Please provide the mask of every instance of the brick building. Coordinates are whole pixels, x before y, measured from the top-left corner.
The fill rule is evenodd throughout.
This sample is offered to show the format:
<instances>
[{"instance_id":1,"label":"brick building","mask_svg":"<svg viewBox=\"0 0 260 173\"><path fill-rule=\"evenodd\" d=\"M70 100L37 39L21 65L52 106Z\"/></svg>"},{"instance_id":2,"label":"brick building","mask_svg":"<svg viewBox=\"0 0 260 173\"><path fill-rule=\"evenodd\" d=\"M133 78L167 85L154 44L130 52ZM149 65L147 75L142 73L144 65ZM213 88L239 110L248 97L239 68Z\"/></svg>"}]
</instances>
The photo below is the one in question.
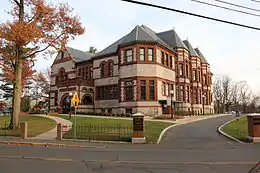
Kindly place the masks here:
<instances>
[{"instance_id":1,"label":"brick building","mask_svg":"<svg viewBox=\"0 0 260 173\"><path fill-rule=\"evenodd\" d=\"M51 110L57 110L61 113L67 113L69 109L69 92L78 91L80 99L79 112L100 111L118 113L129 113L142 112L148 115L155 115L166 114L170 112L169 99L172 98L174 107L174 111L179 110L192 111L196 114L209 113L213 113L212 88L212 75L209 64L198 48L194 49L191 45L188 40L182 41L174 30L157 33L146 26L142 25L137 25L132 31L103 50L95 55L67 47L65 51L59 52L51 68L52 72L51 83Z\"/></svg>"}]
</instances>

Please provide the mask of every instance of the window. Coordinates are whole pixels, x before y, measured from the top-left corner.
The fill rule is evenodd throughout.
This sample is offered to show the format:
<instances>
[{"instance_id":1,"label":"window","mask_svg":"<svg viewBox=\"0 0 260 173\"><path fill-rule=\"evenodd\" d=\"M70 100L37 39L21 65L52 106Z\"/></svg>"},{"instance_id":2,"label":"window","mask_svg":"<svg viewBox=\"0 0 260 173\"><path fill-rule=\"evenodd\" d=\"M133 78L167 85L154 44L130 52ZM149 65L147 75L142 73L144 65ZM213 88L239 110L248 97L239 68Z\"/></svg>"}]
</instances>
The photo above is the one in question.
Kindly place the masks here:
<instances>
[{"instance_id":1,"label":"window","mask_svg":"<svg viewBox=\"0 0 260 173\"><path fill-rule=\"evenodd\" d=\"M133 88L132 81L126 81L125 84L125 92L126 100L129 101L133 100Z\"/></svg>"},{"instance_id":2,"label":"window","mask_svg":"<svg viewBox=\"0 0 260 173\"><path fill-rule=\"evenodd\" d=\"M145 49L144 48L140 48L139 51L140 57L140 61L145 61Z\"/></svg>"},{"instance_id":3,"label":"window","mask_svg":"<svg viewBox=\"0 0 260 173\"><path fill-rule=\"evenodd\" d=\"M130 50L126 50L126 62L128 63L133 61L133 53L132 49L128 49Z\"/></svg>"},{"instance_id":4,"label":"window","mask_svg":"<svg viewBox=\"0 0 260 173\"><path fill-rule=\"evenodd\" d=\"M105 97L105 88L103 86L99 88L99 99L104 99Z\"/></svg>"},{"instance_id":5,"label":"window","mask_svg":"<svg viewBox=\"0 0 260 173\"><path fill-rule=\"evenodd\" d=\"M141 95L141 100L146 100L146 81L145 80L141 80L140 83L140 85L141 89L140 87Z\"/></svg>"},{"instance_id":6,"label":"window","mask_svg":"<svg viewBox=\"0 0 260 173\"><path fill-rule=\"evenodd\" d=\"M126 108L126 114L132 114L133 113L133 109L132 108L128 108L127 110Z\"/></svg>"},{"instance_id":7,"label":"window","mask_svg":"<svg viewBox=\"0 0 260 173\"><path fill-rule=\"evenodd\" d=\"M174 84L171 84L170 90L174 90Z\"/></svg>"},{"instance_id":8,"label":"window","mask_svg":"<svg viewBox=\"0 0 260 173\"><path fill-rule=\"evenodd\" d=\"M193 70L193 81L196 81L197 79L197 74L196 70Z\"/></svg>"},{"instance_id":9,"label":"window","mask_svg":"<svg viewBox=\"0 0 260 173\"><path fill-rule=\"evenodd\" d=\"M169 64L169 61L168 54L164 54L166 55L166 65L168 68Z\"/></svg>"},{"instance_id":10,"label":"window","mask_svg":"<svg viewBox=\"0 0 260 173\"><path fill-rule=\"evenodd\" d=\"M108 88L109 92L109 96L108 99L117 99L118 98L118 94L117 89L118 91L117 86L118 85L112 85L114 86L109 86Z\"/></svg>"},{"instance_id":11,"label":"window","mask_svg":"<svg viewBox=\"0 0 260 173\"><path fill-rule=\"evenodd\" d=\"M108 111L108 113L112 113L112 108L109 108Z\"/></svg>"},{"instance_id":12,"label":"window","mask_svg":"<svg viewBox=\"0 0 260 173\"><path fill-rule=\"evenodd\" d=\"M170 58L170 68L173 68L173 60L171 55Z\"/></svg>"},{"instance_id":13,"label":"window","mask_svg":"<svg viewBox=\"0 0 260 173\"><path fill-rule=\"evenodd\" d=\"M184 101L184 86L180 86L180 101Z\"/></svg>"},{"instance_id":14,"label":"window","mask_svg":"<svg viewBox=\"0 0 260 173\"><path fill-rule=\"evenodd\" d=\"M164 53L165 52L161 51L161 62L164 66L165 64L165 60Z\"/></svg>"},{"instance_id":15,"label":"window","mask_svg":"<svg viewBox=\"0 0 260 173\"><path fill-rule=\"evenodd\" d=\"M188 85L187 87L187 101L189 104L190 100L190 90Z\"/></svg>"},{"instance_id":16,"label":"window","mask_svg":"<svg viewBox=\"0 0 260 173\"><path fill-rule=\"evenodd\" d=\"M206 85L207 84L206 75L203 75L203 84Z\"/></svg>"},{"instance_id":17,"label":"window","mask_svg":"<svg viewBox=\"0 0 260 173\"><path fill-rule=\"evenodd\" d=\"M189 70L188 61L186 61L186 77L189 77Z\"/></svg>"},{"instance_id":18,"label":"window","mask_svg":"<svg viewBox=\"0 0 260 173\"><path fill-rule=\"evenodd\" d=\"M110 99L117 99L118 97L117 91L118 91L117 85L111 85L107 86L101 86L96 88L97 92L97 99L109 100Z\"/></svg>"},{"instance_id":19,"label":"window","mask_svg":"<svg viewBox=\"0 0 260 173\"><path fill-rule=\"evenodd\" d=\"M148 48L148 61L153 61L153 48Z\"/></svg>"},{"instance_id":20,"label":"window","mask_svg":"<svg viewBox=\"0 0 260 173\"><path fill-rule=\"evenodd\" d=\"M88 79L89 79L89 68L87 66L85 70L86 70L85 78Z\"/></svg>"},{"instance_id":21,"label":"window","mask_svg":"<svg viewBox=\"0 0 260 173\"><path fill-rule=\"evenodd\" d=\"M201 80L201 72L199 68L198 73L198 82L202 81Z\"/></svg>"},{"instance_id":22,"label":"window","mask_svg":"<svg viewBox=\"0 0 260 173\"><path fill-rule=\"evenodd\" d=\"M88 95L84 97L83 100L83 104L86 105L93 105L93 101L91 96Z\"/></svg>"},{"instance_id":23,"label":"window","mask_svg":"<svg viewBox=\"0 0 260 173\"><path fill-rule=\"evenodd\" d=\"M194 101L193 99L194 104L198 104L198 89L194 89L193 91L193 95Z\"/></svg>"},{"instance_id":24,"label":"window","mask_svg":"<svg viewBox=\"0 0 260 173\"><path fill-rule=\"evenodd\" d=\"M85 68L82 68L82 73L81 78L83 78L84 80L85 76Z\"/></svg>"},{"instance_id":25,"label":"window","mask_svg":"<svg viewBox=\"0 0 260 173\"><path fill-rule=\"evenodd\" d=\"M154 80L149 80L149 99L151 100L155 100L155 89Z\"/></svg>"},{"instance_id":26,"label":"window","mask_svg":"<svg viewBox=\"0 0 260 173\"><path fill-rule=\"evenodd\" d=\"M167 83L167 87L168 91L167 96L171 95L170 94L170 85L171 84Z\"/></svg>"},{"instance_id":27,"label":"window","mask_svg":"<svg viewBox=\"0 0 260 173\"><path fill-rule=\"evenodd\" d=\"M183 64L180 64L179 75L182 76L183 76Z\"/></svg>"},{"instance_id":28,"label":"window","mask_svg":"<svg viewBox=\"0 0 260 173\"><path fill-rule=\"evenodd\" d=\"M81 75L81 68L79 68L78 71L78 77L82 76Z\"/></svg>"},{"instance_id":29,"label":"window","mask_svg":"<svg viewBox=\"0 0 260 173\"><path fill-rule=\"evenodd\" d=\"M55 101L54 105L57 106L58 106L58 92L55 92L55 96L54 103Z\"/></svg>"},{"instance_id":30,"label":"window","mask_svg":"<svg viewBox=\"0 0 260 173\"><path fill-rule=\"evenodd\" d=\"M108 76L111 77L113 76L113 62L109 62L108 65Z\"/></svg>"},{"instance_id":31,"label":"window","mask_svg":"<svg viewBox=\"0 0 260 173\"><path fill-rule=\"evenodd\" d=\"M163 86L162 91L163 91L163 95L166 95L166 84L167 83L163 82Z\"/></svg>"},{"instance_id":32,"label":"window","mask_svg":"<svg viewBox=\"0 0 260 173\"><path fill-rule=\"evenodd\" d=\"M101 78L104 78L105 76L105 63L102 63L101 65L101 69L100 74Z\"/></svg>"},{"instance_id":33,"label":"window","mask_svg":"<svg viewBox=\"0 0 260 173\"><path fill-rule=\"evenodd\" d=\"M94 78L93 77L93 69L94 68L90 67L90 79Z\"/></svg>"}]
</instances>

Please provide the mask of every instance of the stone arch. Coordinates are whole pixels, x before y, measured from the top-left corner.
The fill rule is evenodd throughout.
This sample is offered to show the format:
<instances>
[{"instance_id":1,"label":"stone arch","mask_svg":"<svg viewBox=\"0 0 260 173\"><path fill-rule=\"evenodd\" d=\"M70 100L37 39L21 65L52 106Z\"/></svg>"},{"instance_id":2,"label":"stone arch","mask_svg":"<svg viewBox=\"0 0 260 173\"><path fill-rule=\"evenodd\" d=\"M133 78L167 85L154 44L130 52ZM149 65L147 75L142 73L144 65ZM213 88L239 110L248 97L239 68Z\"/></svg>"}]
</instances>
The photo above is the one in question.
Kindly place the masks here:
<instances>
[{"instance_id":1,"label":"stone arch","mask_svg":"<svg viewBox=\"0 0 260 173\"><path fill-rule=\"evenodd\" d=\"M100 66L100 77L103 78L107 76L107 72L106 65L107 67L106 62L107 61L103 61L99 64Z\"/></svg>"},{"instance_id":2,"label":"stone arch","mask_svg":"<svg viewBox=\"0 0 260 173\"><path fill-rule=\"evenodd\" d=\"M113 69L114 65L114 62L111 58L109 61L108 59L107 66L107 71L108 77L112 77L114 74L113 75L114 71Z\"/></svg>"},{"instance_id":3,"label":"stone arch","mask_svg":"<svg viewBox=\"0 0 260 173\"><path fill-rule=\"evenodd\" d=\"M69 99L69 93L67 93L63 95L60 100L61 112L65 114L67 114L70 110L70 101L66 99Z\"/></svg>"},{"instance_id":4,"label":"stone arch","mask_svg":"<svg viewBox=\"0 0 260 173\"><path fill-rule=\"evenodd\" d=\"M85 94L82 98L82 104L85 105L93 105L94 104L93 101L93 97L89 94Z\"/></svg>"}]
</instances>

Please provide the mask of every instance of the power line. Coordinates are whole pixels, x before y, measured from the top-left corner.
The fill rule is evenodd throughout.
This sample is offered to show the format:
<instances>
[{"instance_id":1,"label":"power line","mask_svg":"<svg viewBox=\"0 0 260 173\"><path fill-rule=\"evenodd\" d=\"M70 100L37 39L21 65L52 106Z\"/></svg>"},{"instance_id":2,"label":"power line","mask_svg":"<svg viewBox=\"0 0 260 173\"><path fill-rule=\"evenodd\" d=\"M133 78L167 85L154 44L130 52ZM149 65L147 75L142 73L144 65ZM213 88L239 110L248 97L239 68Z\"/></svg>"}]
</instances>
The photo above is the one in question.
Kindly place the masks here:
<instances>
[{"instance_id":1,"label":"power line","mask_svg":"<svg viewBox=\"0 0 260 173\"><path fill-rule=\"evenodd\" d=\"M157 8L166 10L171 11L172 11L188 15L195 16L197 17L206 19L220 22L229 24L242 27L251 29L256 30L260 30L260 28L255 27L247 25L236 23L220 19L210 17L197 14L184 11L180 10L167 7L157 5L143 2L131 0L120 0L122 1L135 4L147 6Z\"/></svg>"},{"instance_id":2,"label":"power line","mask_svg":"<svg viewBox=\"0 0 260 173\"><path fill-rule=\"evenodd\" d=\"M228 10L237 12L245 14L254 16L259 17L260 17L260 15L247 12L243 11L230 8L217 5L201 1L195 0L190 0L192 1L203 4L216 7L219 8L225 9Z\"/></svg>"},{"instance_id":3,"label":"power line","mask_svg":"<svg viewBox=\"0 0 260 173\"><path fill-rule=\"evenodd\" d=\"M260 1L256 0L250 0L258 3L260 3Z\"/></svg>"},{"instance_id":4,"label":"power line","mask_svg":"<svg viewBox=\"0 0 260 173\"><path fill-rule=\"evenodd\" d=\"M244 6L232 3L223 1L221 0L213 0L219 2L233 6L234 6L246 9L254 11L260 12L260 10L257 9ZM260 2L260 1L259 0L259 2Z\"/></svg>"}]
</instances>

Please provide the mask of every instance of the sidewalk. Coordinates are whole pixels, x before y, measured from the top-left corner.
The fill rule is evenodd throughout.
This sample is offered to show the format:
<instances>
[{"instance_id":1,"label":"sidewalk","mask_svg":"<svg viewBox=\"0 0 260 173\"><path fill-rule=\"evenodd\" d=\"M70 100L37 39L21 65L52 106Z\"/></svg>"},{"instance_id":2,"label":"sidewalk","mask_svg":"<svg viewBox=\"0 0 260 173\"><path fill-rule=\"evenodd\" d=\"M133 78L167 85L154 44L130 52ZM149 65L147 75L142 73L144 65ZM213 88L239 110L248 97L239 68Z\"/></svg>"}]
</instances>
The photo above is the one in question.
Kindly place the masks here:
<instances>
[{"instance_id":1,"label":"sidewalk","mask_svg":"<svg viewBox=\"0 0 260 173\"><path fill-rule=\"evenodd\" d=\"M55 128L47 132L42 134L35 137L29 138L32 139L39 139L48 140L55 139L57 136L57 125ZM59 117L53 116L39 115L35 115L38 116L39 116L51 119L55 121L56 121L57 124L60 123L63 125L66 125L67 127L66 131L67 129L67 131L71 128L72 124L70 121Z\"/></svg>"}]
</instances>

